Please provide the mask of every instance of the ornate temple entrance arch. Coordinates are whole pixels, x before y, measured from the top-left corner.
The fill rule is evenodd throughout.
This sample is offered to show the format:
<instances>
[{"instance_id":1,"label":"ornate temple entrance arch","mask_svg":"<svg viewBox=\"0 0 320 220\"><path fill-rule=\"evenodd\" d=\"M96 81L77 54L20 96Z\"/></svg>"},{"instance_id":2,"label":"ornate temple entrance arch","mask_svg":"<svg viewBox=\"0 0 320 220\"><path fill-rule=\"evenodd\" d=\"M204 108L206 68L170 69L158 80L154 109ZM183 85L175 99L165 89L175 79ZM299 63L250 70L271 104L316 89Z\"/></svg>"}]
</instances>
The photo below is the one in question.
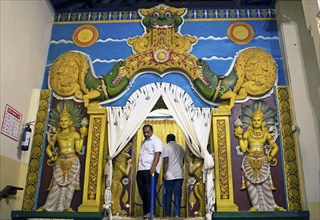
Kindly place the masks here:
<instances>
[{"instance_id":1,"label":"ornate temple entrance arch","mask_svg":"<svg viewBox=\"0 0 320 220\"><path fill-rule=\"evenodd\" d=\"M93 103L89 105L88 112L90 115L90 121L89 136L86 160L85 182L83 197L83 204L79 207L79 211L96 211L101 210L102 206L112 215L111 209L112 201L111 189L112 179L112 159L120 153L136 132L153 107L161 96L170 111L171 110L174 118L186 137L188 145L193 154L200 158L204 159L204 172L206 191L206 213L207 219L210 219L214 210L215 198L218 201L217 210L238 210L233 200L233 191L231 170L230 149L230 143L227 137L230 136L229 119L231 112L229 108L222 106L214 109L208 108L200 108L194 107L193 101L189 95L181 88L171 83L158 82L143 86L134 92L127 101L125 106L110 106L105 108ZM212 135L215 155L215 159L218 163L215 168L216 172L216 194L214 187L212 172L213 166L213 159L207 150L208 139L210 134ZM100 175L103 171L104 157L102 152L107 152L107 162L108 160L106 188L104 200L102 194L104 187L100 182L104 182L104 177ZM108 141L108 145L104 139L105 135ZM95 137L100 137L100 139L95 140ZM96 181L91 181L94 176ZM106 144L109 148L105 149ZM212 129L209 128L212 123Z\"/></svg>"},{"instance_id":2,"label":"ornate temple entrance arch","mask_svg":"<svg viewBox=\"0 0 320 220\"><path fill-rule=\"evenodd\" d=\"M140 9L139 13L142 18L141 23L145 30L145 35L127 39L128 46L132 47L133 54L126 58L126 59L115 64L110 72L103 76L97 77L88 61L88 56L78 51L73 51L67 52L58 57L52 66L49 80L51 89L54 90L57 96L66 97L74 96L76 99L84 101L84 105L87 107L91 101L106 102L119 97L129 90L132 83L136 77L145 72L153 72L162 75L172 71L177 71L185 74L193 85L194 90L205 100L209 103L226 104L232 108L236 100L245 100L251 97L262 97L270 94L277 79L277 69L273 58L268 52L261 48L254 47L250 47L240 51L235 55L234 61L228 72L224 75L220 75L211 70L209 64L205 61L191 54L192 48L198 41L197 37L180 34L180 28L184 22L183 17L187 12L187 8L175 8L162 4L150 9Z\"/></svg>"},{"instance_id":3,"label":"ornate temple entrance arch","mask_svg":"<svg viewBox=\"0 0 320 220\"><path fill-rule=\"evenodd\" d=\"M163 5L152 8L139 10L145 32L143 36L129 39L128 44L133 48L133 54L124 60L116 63L110 73L103 76L97 77L85 54L77 51L70 51L63 54L53 63L49 78L50 87L54 92L55 96L61 98L72 97L83 102L90 117L84 191L83 192L83 204L79 207L79 211L98 211L102 209L103 203L105 208L109 209L111 204L110 188L112 172L110 159L117 155L124 146L130 139L128 133L134 134L137 127L127 127L128 131L115 135L107 134L118 130L114 128L107 128L107 120L112 127L111 119L116 114L110 112L115 111L129 117L131 111L122 107L109 107L105 108L101 107L101 103L107 103L124 95L129 89L136 77L146 72L154 72L162 76L171 71L183 72L189 79L195 92L208 103L221 106L209 113L211 120L207 125L213 123L212 135L214 142L215 161L219 164L215 167L216 173L216 194L218 211L233 211L237 209L233 201L233 193L230 152L230 134L229 119L232 108L236 100L245 100L249 97L259 98L270 94L277 78L275 62L270 54L261 48L249 48L239 51L229 72L224 75L219 75L213 72L205 61L190 54L193 45L197 43L197 38L187 35L181 35L180 28L183 23L183 17L188 10L181 8L175 8ZM165 95L170 91L170 86L165 83L154 83L140 88L139 93L147 98L149 105L153 106L157 100L151 105L151 93L156 96ZM209 170L213 167L213 162L205 149L208 138L198 140L191 137L190 145L196 155L205 159L205 167ZM98 184L103 182L102 169L106 159L104 155L105 151L104 147L107 141L112 148L108 153L109 157L109 169L106 193L103 197L104 187ZM213 182L207 189L207 210L208 218L213 209ZM166 102L178 108L184 105L175 105L174 93ZM117 142L113 143L111 139L105 140L105 136L112 137L117 137ZM207 181L211 181L212 172L207 172ZM185 134L191 134L190 130L186 129ZM193 120L182 120L187 123ZM131 124L137 126L139 122ZM179 114L185 109L181 108ZM202 150L199 154L197 148ZM101 202L105 196L105 201Z\"/></svg>"},{"instance_id":4,"label":"ornate temple entrance arch","mask_svg":"<svg viewBox=\"0 0 320 220\"><path fill-rule=\"evenodd\" d=\"M173 84L165 83L153 83L142 87L130 96L125 106L117 107L107 107L108 121L108 131L109 173L107 182L104 207L110 211L112 200L111 192L112 174L112 159L119 154L136 132L160 97L162 97L169 110L186 137L187 144L193 154L200 158L204 158L204 174L206 190L206 206L207 216L211 216L214 209L214 189L212 173L213 165L213 159L207 149L211 124L211 108L199 108L195 107L191 98L184 90Z\"/></svg>"}]
</instances>

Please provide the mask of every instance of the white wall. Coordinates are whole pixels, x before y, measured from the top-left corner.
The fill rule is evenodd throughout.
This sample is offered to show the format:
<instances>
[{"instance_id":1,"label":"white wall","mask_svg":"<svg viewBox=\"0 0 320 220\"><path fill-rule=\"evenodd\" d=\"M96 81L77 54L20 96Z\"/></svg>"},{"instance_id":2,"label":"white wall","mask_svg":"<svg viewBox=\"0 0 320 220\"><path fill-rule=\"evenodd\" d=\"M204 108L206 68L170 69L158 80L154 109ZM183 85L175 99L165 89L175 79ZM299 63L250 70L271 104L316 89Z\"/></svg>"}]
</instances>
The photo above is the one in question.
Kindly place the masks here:
<instances>
[{"instance_id":1,"label":"white wall","mask_svg":"<svg viewBox=\"0 0 320 220\"><path fill-rule=\"evenodd\" d=\"M2 123L5 105L7 104L13 107L23 115L23 123L31 120L36 116L33 114L37 109L37 95L42 83L49 45L54 13L49 3L45 0L1 0L1 32L1 99L0 126ZM1 134L0 156L1 168L0 191L7 185L12 185L24 187L24 181L26 177L26 173L25 169L29 158L29 152L25 152L20 155L17 149L19 143ZM10 216L11 209L21 209L21 205L23 192L19 191L15 198L5 199L1 200L0 207L0 219L11 219Z\"/></svg>"},{"instance_id":2,"label":"white wall","mask_svg":"<svg viewBox=\"0 0 320 220\"><path fill-rule=\"evenodd\" d=\"M320 146L319 133L319 119L320 115L319 106L319 95L318 90L320 82L320 74L314 42L306 24L303 14L303 10L301 1L293 1L279 0L277 6L277 14L282 36L282 46L284 55L286 58L285 62L290 86L293 104L293 112L295 116L296 125L301 129L297 132L298 144L298 150L300 154L300 161L302 165L302 171L301 176L304 183L304 209L310 209L311 219L320 219L319 213L320 207L320 192L319 188L320 182L320 164L319 160L320 156L319 151Z\"/></svg>"},{"instance_id":3,"label":"white wall","mask_svg":"<svg viewBox=\"0 0 320 220\"><path fill-rule=\"evenodd\" d=\"M302 0L302 4L304 13L305 15L306 25L314 41L316 51L317 55L317 59L319 67L320 69L320 24L318 28L318 26L316 17L318 16L319 18L317 19L320 19L320 0L316 1L304 0Z\"/></svg>"}]
</instances>

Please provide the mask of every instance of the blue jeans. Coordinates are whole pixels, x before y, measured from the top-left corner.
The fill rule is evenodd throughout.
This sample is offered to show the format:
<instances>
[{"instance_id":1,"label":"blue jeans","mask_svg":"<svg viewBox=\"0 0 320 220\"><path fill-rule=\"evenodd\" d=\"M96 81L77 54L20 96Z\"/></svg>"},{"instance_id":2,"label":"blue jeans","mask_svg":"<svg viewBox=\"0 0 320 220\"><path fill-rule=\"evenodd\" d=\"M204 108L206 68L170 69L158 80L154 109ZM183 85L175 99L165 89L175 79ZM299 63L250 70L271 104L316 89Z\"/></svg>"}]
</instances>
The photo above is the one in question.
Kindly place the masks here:
<instances>
[{"instance_id":1,"label":"blue jeans","mask_svg":"<svg viewBox=\"0 0 320 220\"><path fill-rule=\"evenodd\" d=\"M172 194L174 194L174 199L173 216L180 216L180 211L182 192L182 187L183 179L178 179L174 180L166 180L164 181L165 189L165 196L164 194L165 200L165 215L167 216L171 216L171 202Z\"/></svg>"}]
</instances>

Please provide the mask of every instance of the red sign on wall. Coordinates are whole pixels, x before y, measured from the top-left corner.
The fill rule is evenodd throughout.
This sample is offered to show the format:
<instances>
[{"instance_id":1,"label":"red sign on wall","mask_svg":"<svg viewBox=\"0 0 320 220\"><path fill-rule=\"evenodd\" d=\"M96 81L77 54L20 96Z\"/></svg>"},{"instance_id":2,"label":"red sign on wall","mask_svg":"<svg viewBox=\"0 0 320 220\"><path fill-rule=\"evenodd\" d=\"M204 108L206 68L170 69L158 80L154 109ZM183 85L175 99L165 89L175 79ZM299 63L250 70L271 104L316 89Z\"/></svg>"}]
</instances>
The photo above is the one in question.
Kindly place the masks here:
<instances>
[{"instance_id":1,"label":"red sign on wall","mask_svg":"<svg viewBox=\"0 0 320 220\"><path fill-rule=\"evenodd\" d=\"M14 140L18 141L19 137L20 130L22 119L22 114L7 104L5 108L4 115L3 119L2 124L1 134L3 134L8 137Z\"/></svg>"}]
</instances>

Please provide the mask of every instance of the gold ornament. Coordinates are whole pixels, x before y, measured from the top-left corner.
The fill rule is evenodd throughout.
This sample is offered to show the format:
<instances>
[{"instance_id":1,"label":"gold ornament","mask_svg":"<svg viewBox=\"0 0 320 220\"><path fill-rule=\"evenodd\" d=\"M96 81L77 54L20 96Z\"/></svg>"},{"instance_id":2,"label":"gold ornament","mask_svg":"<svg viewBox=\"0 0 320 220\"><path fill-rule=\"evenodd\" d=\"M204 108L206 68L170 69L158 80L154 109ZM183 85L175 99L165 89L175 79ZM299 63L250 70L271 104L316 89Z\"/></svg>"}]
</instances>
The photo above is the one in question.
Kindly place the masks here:
<instances>
[{"instance_id":1,"label":"gold ornament","mask_svg":"<svg viewBox=\"0 0 320 220\"><path fill-rule=\"evenodd\" d=\"M75 95L77 98L82 99L83 95L83 91L88 94L89 92L84 84L84 79L88 69L89 65L85 55L79 52L66 52L57 58L54 62L51 68L50 72L49 83L52 90L57 94L64 97Z\"/></svg>"},{"instance_id":2,"label":"gold ornament","mask_svg":"<svg viewBox=\"0 0 320 220\"><path fill-rule=\"evenodd\" d=\"M235 64L235 69L237 72L238 77L238 81L234 90L238 94L236 98L237 100L246 98L248 95L256 97L263 95L270 91L274 85L276 80L276 70L277 70L275 62L272 56L266 51L261 48L250 48L241 52Z\"/></svg>"},{"instance_id":3,"label":"gold ornament","mask_svg":"<svg viewBox=\"0 0 320 220\"><path fill-rule=\"evenodd\" d=\"M252 27L252 26L245 22L235 22L228 27L227 34L229 39L233 42L241 45L250 43L253 39L254 35L254 31Z\"/></svg>"},{"instance_id":4,"label":"gold ornament","mask_svg":"<svg viewBox=\"0 0 320 220\"><path fill-rule=\"evenodd\" d=\"M259 102L257 110L254 112L253 111L252 118L257 117L259 117L263 119L264 115L261 109L262 107L261 106L261 102Z\"/></svg>"}]
</instances>

